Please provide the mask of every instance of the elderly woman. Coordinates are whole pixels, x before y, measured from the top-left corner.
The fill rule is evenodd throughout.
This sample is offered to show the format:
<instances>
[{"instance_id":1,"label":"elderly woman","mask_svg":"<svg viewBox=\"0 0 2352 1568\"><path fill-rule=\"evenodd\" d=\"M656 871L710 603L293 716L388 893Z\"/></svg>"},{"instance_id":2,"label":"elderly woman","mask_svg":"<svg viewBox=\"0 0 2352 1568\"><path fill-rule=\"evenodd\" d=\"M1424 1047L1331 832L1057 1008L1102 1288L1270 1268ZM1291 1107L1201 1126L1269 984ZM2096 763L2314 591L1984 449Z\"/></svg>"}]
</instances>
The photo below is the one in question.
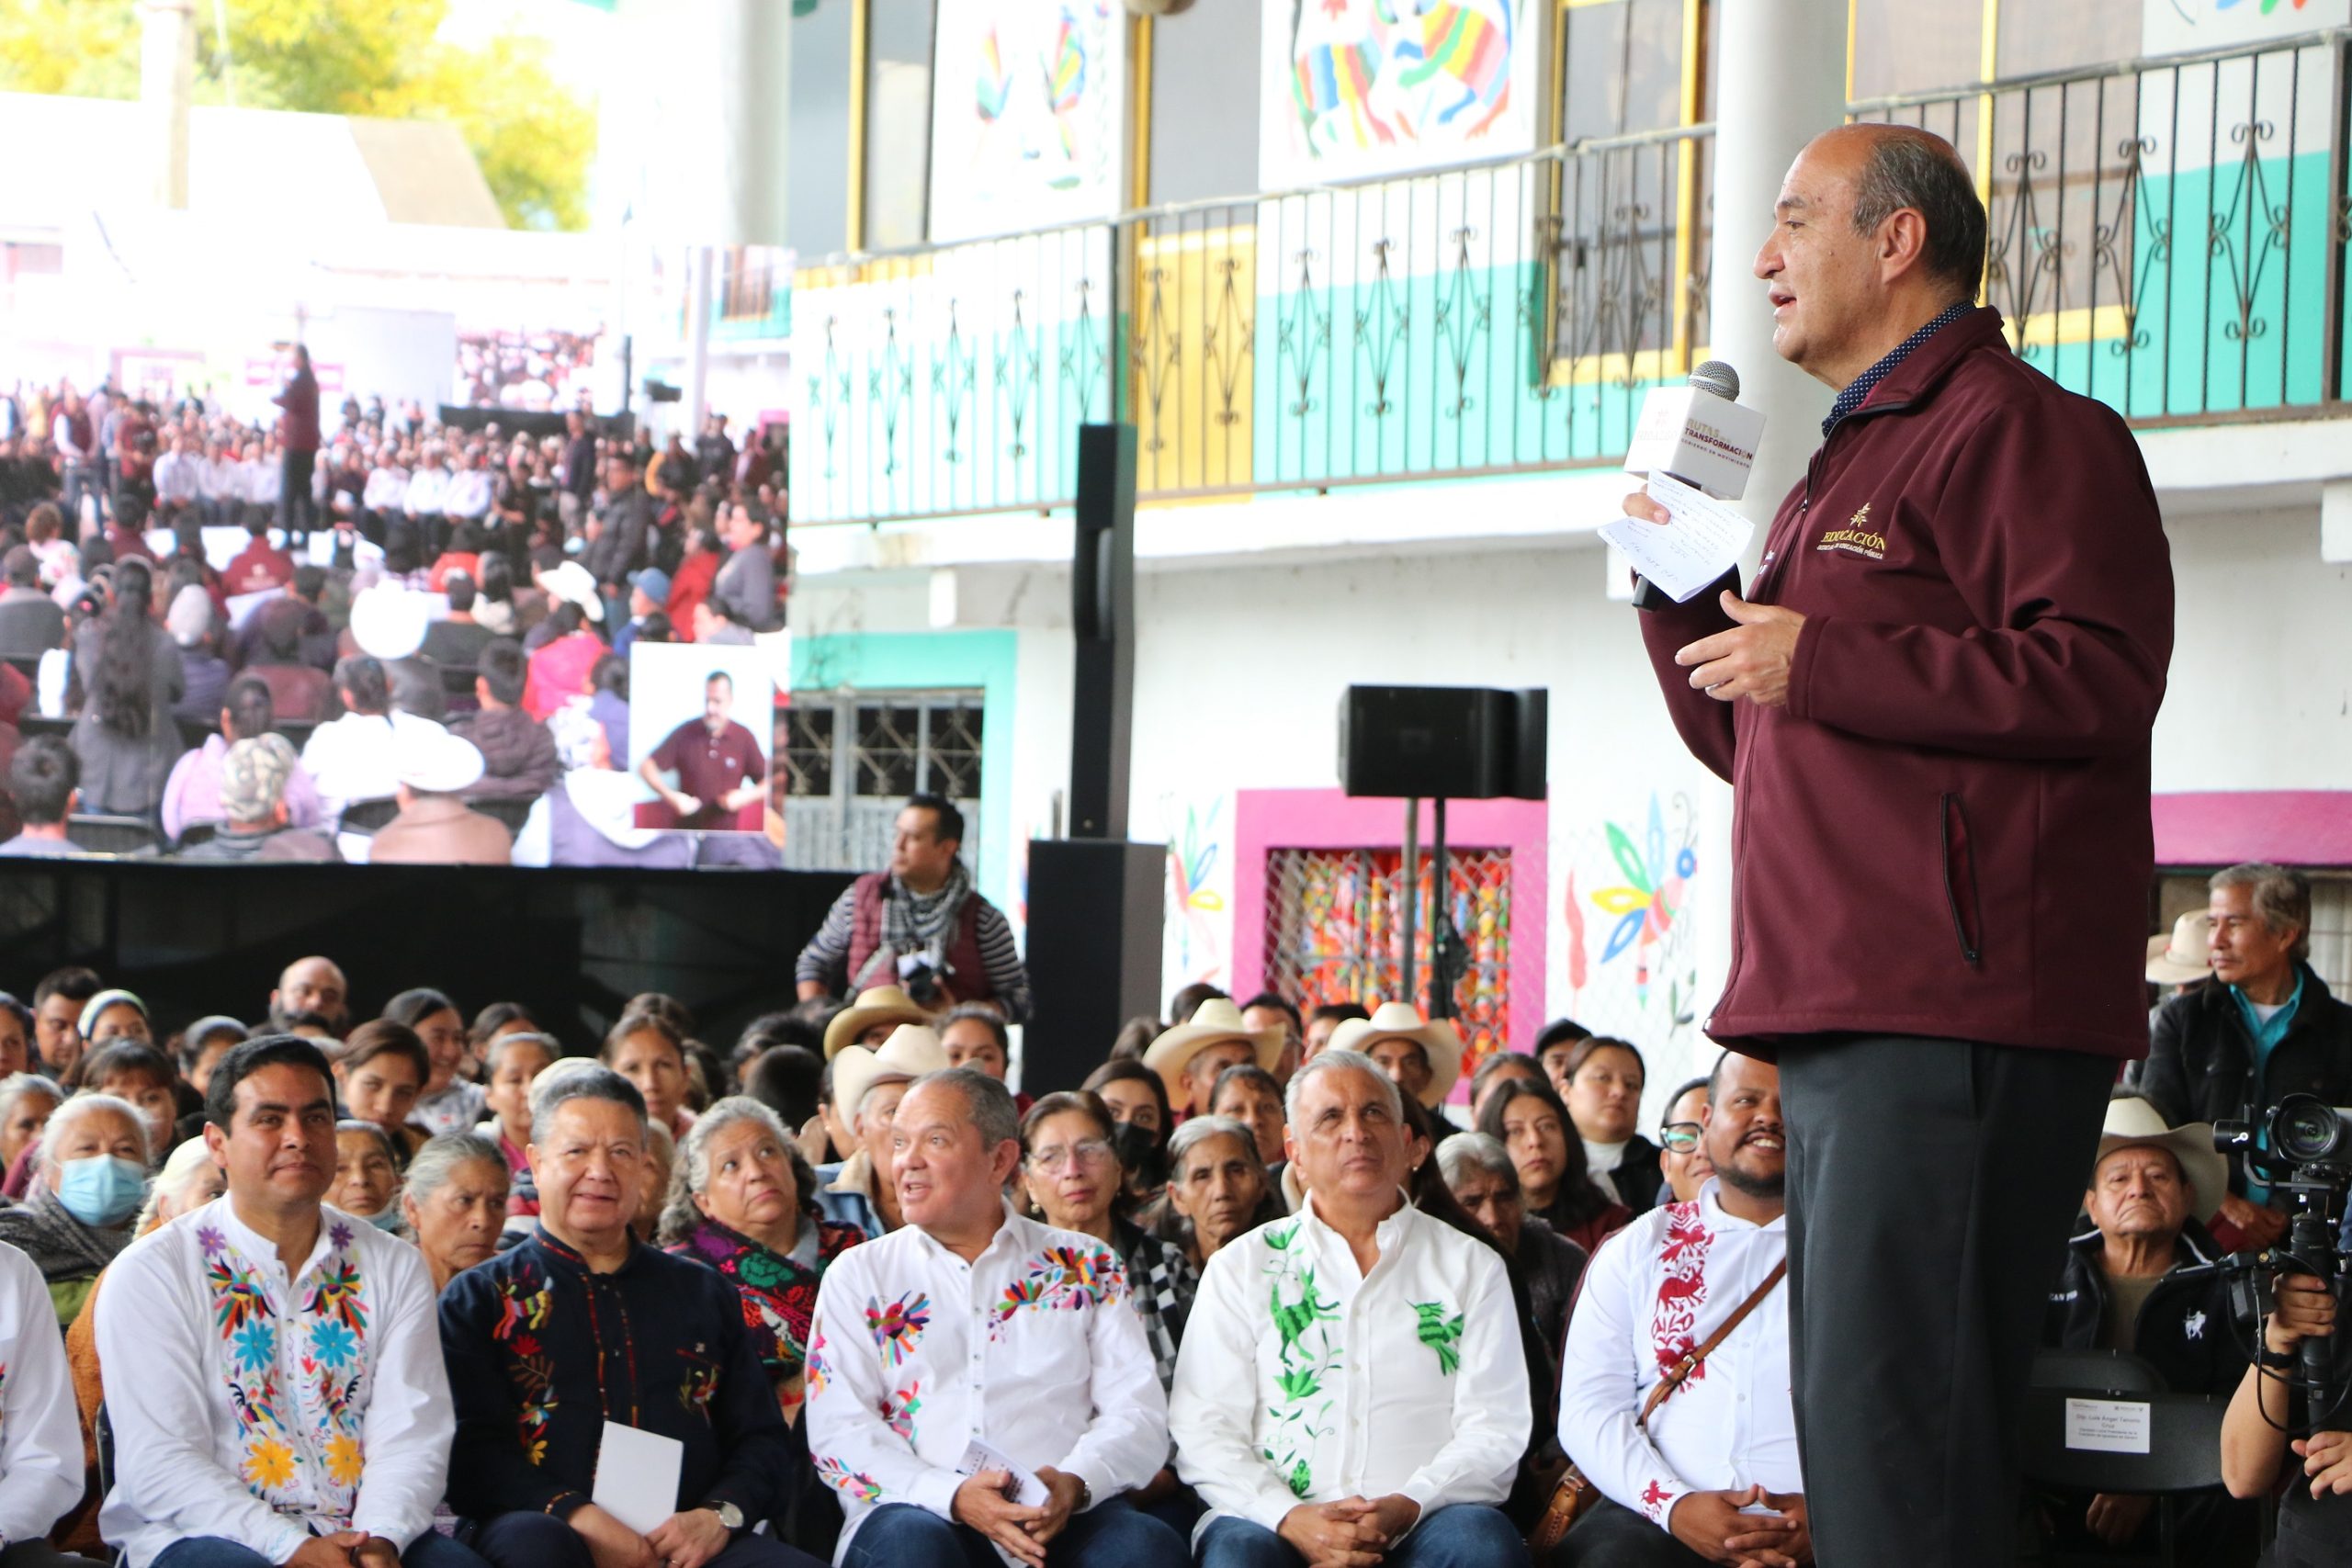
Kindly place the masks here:
<instances>
[{"instance_id":1,"label":"elderly woman","mask_svg":"<svg viewBox=\"0 0 2352 1568\"><path fill-rule=\"evenodd\" d=\"M854 1226L824 1220L816 1202L816 1178L776 1113L748 1096L729 1096L709 1106L683 1139L658 1237L669 1252L711 1265L729 1279L741 1299L744 1324L787 1421L796 1421L805 1400L803 1366L809 1324L821 1278L835 1258L864 1238Z\"/></svg>"},{"instance_id":2,"label":"elderly woman","mask_svg":"<svg viewBox=\"0 0 2352 1568\"><path fill-rule=\"evenodd\" d=\"M528 1221L539 1213L538 1197L527 1156L531 1133L529 1100L533 1081L561 1056L559 1043L549 1035L531 1031L494 1033L482 1047L486 1078L486 1107L490 1117L474 1129L475 1134L493 1141L504 1160L509 1176L507 1212L511 1220ZM526 1224L508 1228L527 1229Z\"/></svg>"},{"instance_id":3,"label":"elderly woman","mask_svg":"<svg viewBox=\"0 0 2352 1568\"><path fill-rule=\"evenodd\" d=\"M1270 1171L1285 1162L1286 1112L1282 1087L1267 1070L1251 1064L1238 1064L1221 1071L1212 1090L1210 1109L1215 1115L1242 1123L1251 1130L1260 1163Z\"/></svg>"},{"instance_id":4,"label":"elderly woman","mask_svg":"<svg viewBox=\"0 0 2352 1568\"><path fill-rule=\"evenodd\" d=\"M52 1115L40 1143L37 1169L26 1202L0 1212L0 1239L28 1253L43 1272L61 1328L72 1325L92 1291L96 1277L132 1238L130 1224L145 1196L149 1143L147 1122L137 1107L113 1095L84 1094L66 1100Z\"/></svg>"},{"instance_id":5,"label":"elderly woman","mask_svg":"<svg viewBox=\"0 0 2352 1568\"><path fill-rule=\"evenodd\" d=\"M494 1255L506 1215L509 1183L508 1164L497 1145L486 1138L468 1132L435 1135L412 1157L399 1205L402 1219L427 1263L436 1294L456 1275Z\"/></svg>"},{"instance_id":6,"label":"elderly woman","mask_svg":"<svg viewBox=\"0 0 2352 1568\"><path fill-rule=\"evenodd\" d=\"M13 1168L23 1152L39 1141L50 1118L65 1093L52 1079L35 1073L19 1071L0 1081L0 1168Z\"/></svg>"},{"instance_id":7,"label":"elderly woman","mask_svg":"<svg viewBox=\"0 0 2352 1568\"><path fill-rule=\"evenodd\" d=\"M1559 1236L1544 1220L1528 1214L1522 1202L1520 1178L1510 1154L1498 1141L1484 1133L1467 1132L1448 1136L1437 1146L1436 1156L1444 1183L1467 1213L1484 1226L1516 1261L1528 1287L1531 1311L1555 1373L1561 1360L1568 1310L1589 1256L1584 1248Z\"/></svg>"},{"instance_id":8,"label":"elderly woman","mask_svg":"<svg viewBox=\"0 0 2352 1568\"><path fill-rule=\"evenodd\" d=\"M1633 1216L1625 1206L1611 1200L1589 1177L1569 1112L1548 1085L1513 1078L1498 1087L1481 1116L1478 1130L1504 1145L1515 1168L1526 1213L1544 1218L1553 1230L1590 1252Z\"/></svg>"},{"instance_id":9,"label":"elderly woman","mask_svg":"<svg viewBox=\"0 0 2352 1568\"><path fill-rule=\"evenodd\" d=\"M1259 1144L1253 1128L1221 1114L1191 1118L1178 1128L1169 1145L1170 1179L1156 1229L1161 1237L1182 1247L1194 1277L1225 1243L1285 1213L1258 1156Z\"/></svg>"},{"instance_id":10,"label":"elderly woman","mask_svg":"<svg viewBox=\"0 0 2352 1568\"><path fill-rule=\"evenodd\" d=\"M345 1119L335 1123L335 1171L323 1201L351 1216L367 1219L379 1229L397 1233L400 1222L401 1173L393 1135L372 1120Z\"/></svg>"}]
</instances>

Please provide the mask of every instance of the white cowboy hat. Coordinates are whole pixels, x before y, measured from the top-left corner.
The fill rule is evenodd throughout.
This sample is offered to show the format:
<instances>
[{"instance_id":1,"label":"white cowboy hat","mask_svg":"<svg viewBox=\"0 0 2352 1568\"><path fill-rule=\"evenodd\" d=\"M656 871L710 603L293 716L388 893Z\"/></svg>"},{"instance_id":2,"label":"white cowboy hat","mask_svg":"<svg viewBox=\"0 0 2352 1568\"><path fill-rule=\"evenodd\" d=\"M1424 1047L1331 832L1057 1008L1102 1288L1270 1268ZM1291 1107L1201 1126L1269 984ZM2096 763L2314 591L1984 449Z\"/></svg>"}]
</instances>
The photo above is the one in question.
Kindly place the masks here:
<instances>
[{"instance_id":1,"label":"white cowboy hat","mask_svg":"<svg viewBox=\"0 0 2352 1568\"><path fill-rule=\"evenodd\" d=\"M2099 1164L2112 1152L2128 1146L2153 1145L2172 1151L2191 1188L2191 1212L2200 1223L2209 1223L2228 1193L2228 1167L2225 1158L2215 1149L2211 1123L2197 1122L2168 1129L2161 1113L2145 1099L2125 1096L2109 1101L2093 1167L2093 1182Z\"/></svg>"},{"instance_id":2,"label":"white cowboy hat","mask_svg":"<svg viewBox=\"0 0 2352 1568\"><path fill-rule=\"evenodd\" d=\"M899 986L880 986L865 988L826 1025L823 1053L829 1061L854 1043L870 1028L882 1023L927 1024L933 1015L917 1003Z\"/></svg>"},{"instance_id":3,"label":"white cowboy hat","mask_svg":"<svg viewBox=\"0 0 2352 1568\"><path fill-rule=\"evenodd\" d=\"M486 764L482 754L474 744L437 725L422 723L402 727L399 732L398 781L414 792L433 794L458 794L478 783L484 775Z\"/></svg>"},{"instance_id":4,"label":"white cowboy hat","mask_svg":"<svg viewBox=\"0 0 2352 1568\"><path fill-rule=\"evenodd\" d=\"M2210 925L2208 912L2200 908L2183 913L2174 924L2168 936L2161 933L2149 939L2145 979L2158 985L2181 985L2209 977L2211 973L2210 963Z\"/></svg>"},{"instance_id":5,"label":"white cowboy hat","mask_svg":"<svg viewBox=\"0 0 2352 1568\"><path fill-rule=\"evenodd\" d=\"M1404 1000L1381 1003L1368 1020L1346 1020L1334 1031L1327 1048L1350 1050L1367 1054L1374 1043L1392 1038L1410 1040L1422 1045L1431 1074L1430 1082L1421 1095L1423 1105L1433 1107L1441 1104L1460 1076L1463 1043L1455 1025L1449 1020L1423 1021L1415 1004Z\"/></svg>"},{"instance_id":6,"label":"white cowboy hat","mask_svg":"<svg viewBox=\"0 0 2352 1568\"><path fill-rule=\"evenodd\" d=\"M1286 1036L1286 1026L1279 1023L1265 1030L1252 1031L1247 1027L1237 1005L1231 999L1214 998L1203 1003L1190 1021L1168 1029L1154 1039L1144 1055L1144 1065L1160 1075L1172 1106L1182 1111L1189 1104L1190 1089L1183 1077L1193 1057L1210 1045L1235 1040L1252 1045L1258 1066L1271 1072L1280 1056Z\"/></svg>"},{"instance_id":7,"label":"white cowboy hat","mask_svg":"<svg viewBox=\"0 0 2352 1568\"><path fill-rule=\"evenodd\" d=\"M604 618L604 606L595 580L583 564L567 559L552 569L539 573L539 586L554 597L578 604L591 621L601 623Z\"/></svg>"},{"instance_id":8,"label":"white cowboy hat","mask_svg":"<svg viewBox=\"0 0 2352 1568\"><path fill-rule=\"evenodd\" d=\"M910 1081L951 1066L936 1032L922 1025L905 1024L899 1027L878 1051L856 1045L845 1046L833 1059L833 1104L845 1122L854 1124L862 1100L872 1088L883 1083Z\"/></svg>"},{"instance_id":9,"label":"white cowboy hat","mask_svg":"<svg viewBox=\"0 0 2352 1568\"><path fill-rule=\"evenodd\" d=\"M350 602L349 630L361 651L382 660L404 660L419 652L427 633L430 619L428 596L397 586L381 584L364 590Z\"/></svg>"}]
</instances>

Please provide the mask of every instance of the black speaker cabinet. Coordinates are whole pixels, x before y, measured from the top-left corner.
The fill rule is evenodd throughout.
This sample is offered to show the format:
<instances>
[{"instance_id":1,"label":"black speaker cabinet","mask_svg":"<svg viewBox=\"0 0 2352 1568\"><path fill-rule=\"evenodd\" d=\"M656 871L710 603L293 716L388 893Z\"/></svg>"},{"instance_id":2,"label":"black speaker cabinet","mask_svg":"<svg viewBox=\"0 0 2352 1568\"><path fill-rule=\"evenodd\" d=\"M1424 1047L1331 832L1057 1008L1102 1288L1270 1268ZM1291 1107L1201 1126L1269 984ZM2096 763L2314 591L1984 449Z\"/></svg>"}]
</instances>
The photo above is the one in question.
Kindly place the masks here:
<instances>
[{"instance_id":1,"label":"black speaker cabinet","mask_svg":"<svg viewBox=\"0 0 2352 1568\"><path fill-rule=\"evenodd\" d=\"M1087 1073L1104 1060L1120 1027L1129 1017L1159 1015L1167 850L1160 844L1094 840L1032 840L1029 851L1026 954L1034 998L1033 1021L1024 1031L1022 1086L1032 1096L1078 1087Z\"/></svg>"},{"instance_id":2,"label":"black speaker cabinet","mask_svg":"<svg viewBox=\"0 0 2352 1568\"><path fill-rule=\"evenodd\" d=\"M1453 687L1351 686L1340 706L1339 773L1347 795L1468 799L1510 796L1538 800L1545 796L1548 693L1543 689L1518 691Z\"/></svg>"}]
</instances>

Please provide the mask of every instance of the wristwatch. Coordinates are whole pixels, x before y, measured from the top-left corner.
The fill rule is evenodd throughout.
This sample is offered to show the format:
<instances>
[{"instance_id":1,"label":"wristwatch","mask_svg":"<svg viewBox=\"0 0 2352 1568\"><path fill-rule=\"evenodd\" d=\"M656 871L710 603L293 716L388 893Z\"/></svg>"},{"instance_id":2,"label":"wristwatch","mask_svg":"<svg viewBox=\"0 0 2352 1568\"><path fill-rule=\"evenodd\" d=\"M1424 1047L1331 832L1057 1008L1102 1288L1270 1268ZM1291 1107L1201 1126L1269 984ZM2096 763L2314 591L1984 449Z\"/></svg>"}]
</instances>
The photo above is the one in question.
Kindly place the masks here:
<instances>
[{"instance_id":1,"label":"wristwatch","mask_svg":"<svg viewBox=\"0 0 2352 1568\"><path fill-rule=\"evenodd\" d=\"M745 1517L740 1507L731 1501L707 1505L718 1517L731 1536L739 1534L744 1529L746 1523Z\"/></svg>"},{"instance_id":2,"label":"wristwatch","mask_svg":"<svg viewBox=\"0 0 2352 1568\"><path fill-rule=\"evenodd\" d=\"M1071 1512L1078 1514L1085 1513L1091 1509L1092 1502L1091 1488L1083 1477L1072 1475L1079 1483L1079 1495Z\"/></svg>"}]
</instances>

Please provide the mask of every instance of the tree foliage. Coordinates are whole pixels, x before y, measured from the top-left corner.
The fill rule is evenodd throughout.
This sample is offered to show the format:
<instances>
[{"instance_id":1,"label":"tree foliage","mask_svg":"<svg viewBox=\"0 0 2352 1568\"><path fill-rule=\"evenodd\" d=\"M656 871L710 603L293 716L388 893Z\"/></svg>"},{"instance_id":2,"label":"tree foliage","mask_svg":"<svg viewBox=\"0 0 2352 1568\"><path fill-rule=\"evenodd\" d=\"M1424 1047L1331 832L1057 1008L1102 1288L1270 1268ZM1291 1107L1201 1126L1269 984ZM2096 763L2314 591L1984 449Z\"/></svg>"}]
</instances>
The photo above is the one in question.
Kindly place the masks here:
<instances>
[{"instance_id":1,"label":"tree foliage","mask_svg":"<svg viewBox=\"0 0 2352 1568\"><path fill-rule=\"evenodd\" d=\"M585 226L585 180L596 141L593 107L553 78L544 40L503 34L477 48L462 48L439 38L448 0L220 0L228 47L222 51L214 5L198 0L197 102L363 117L447 120L464 137L509 222L521 227L574 229ZM140 28L136 0L9 0L0 7L0 90L130 98L139 95Z\"/></svg>"}]
</instances>

